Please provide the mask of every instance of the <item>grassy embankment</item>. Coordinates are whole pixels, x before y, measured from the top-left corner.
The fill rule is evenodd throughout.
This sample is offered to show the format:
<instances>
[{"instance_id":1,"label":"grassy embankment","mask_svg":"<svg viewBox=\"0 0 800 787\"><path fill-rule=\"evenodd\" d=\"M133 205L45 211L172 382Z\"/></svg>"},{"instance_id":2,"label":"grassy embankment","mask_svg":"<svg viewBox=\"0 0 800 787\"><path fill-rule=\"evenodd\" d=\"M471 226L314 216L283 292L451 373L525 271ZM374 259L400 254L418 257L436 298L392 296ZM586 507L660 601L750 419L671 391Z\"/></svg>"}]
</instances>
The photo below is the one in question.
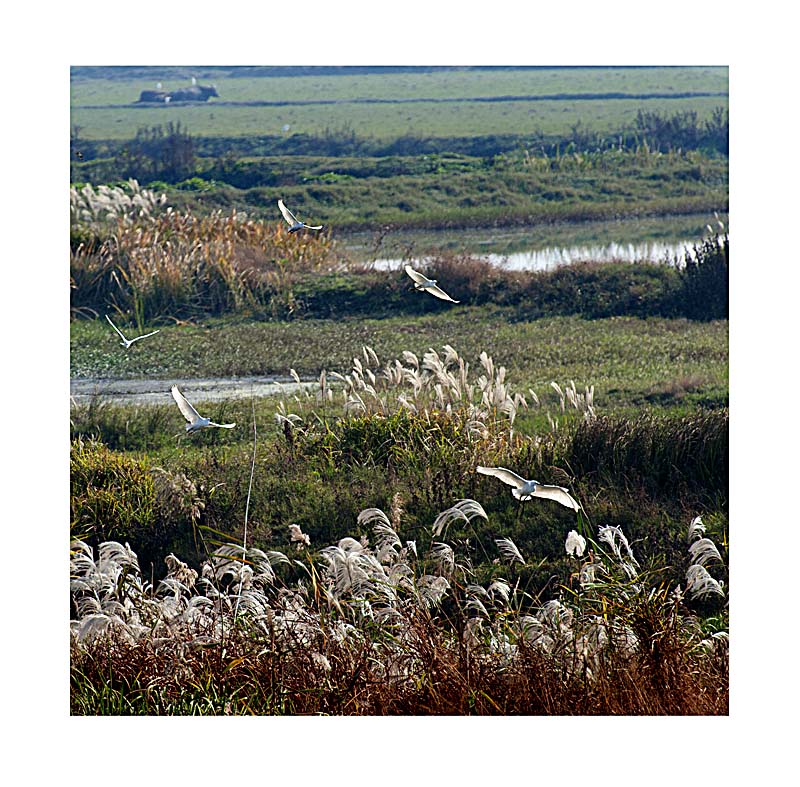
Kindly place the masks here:
<instances>
[{"instance_id":1,"label":"grassy embankment","mask_svg":"<svg viewBox=\"0 0 800 787\"><path fill-rule=\"evenodd\" d=\"M716 106L727 103L728 68L653 68L641 69L562 69L434 72L423 74L384 73L301 76L262 76L210 73L198 78L216 83L220 96L204 104L180 104L131 107L142 90L154 89L148 77L71 78L71 124L80 126L82 140L130 139L132 129L164 123L167 115L200 137L256 137L267 134L287 136L282 127L288 123L290 134L314 134L328 130L351 128L360 136L387 139L403 135L429 137L468 136L510 135L539 131L548 136L565 136L575 124L607 134L632 123L643 104L655 111L696 110L704 120ZM177 78L169 82L153 70L152 80L163 80L166 90L181 86Z\"/></svg>"}]
</instances>

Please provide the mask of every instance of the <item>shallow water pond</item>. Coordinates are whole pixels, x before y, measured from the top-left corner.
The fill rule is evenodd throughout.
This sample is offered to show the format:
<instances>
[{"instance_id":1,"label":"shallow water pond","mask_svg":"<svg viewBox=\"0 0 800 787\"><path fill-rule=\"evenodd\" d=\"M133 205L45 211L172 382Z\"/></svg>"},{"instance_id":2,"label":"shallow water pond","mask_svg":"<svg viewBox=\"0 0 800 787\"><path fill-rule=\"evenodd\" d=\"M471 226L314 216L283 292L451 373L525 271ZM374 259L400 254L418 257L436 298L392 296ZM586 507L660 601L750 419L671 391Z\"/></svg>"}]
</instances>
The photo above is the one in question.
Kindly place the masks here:
<instances>
[{"instance_id":1,"label":"shallow water pond","mask_svg":"<svg viewBox=\"0 0 800 787\"><path fill-rule=\"evenodd\" d=\"M342 238L341 243L352 258L360 262L370 262L380 269L393 269L405 262L417 262L438 252L467 253L480 256L509 269L522 270L545 270L582 260L607 261L640 261L661 262L683 257L685 250L700 242L708 233L707 224L716 225L714 215L693 214L684 216L653 217L599 222L569 223L526 227L470 229L466 230L404 231L383 235L362 233ZM727 224L727 215L721 219Z\"/></svg>"}]
</instances>

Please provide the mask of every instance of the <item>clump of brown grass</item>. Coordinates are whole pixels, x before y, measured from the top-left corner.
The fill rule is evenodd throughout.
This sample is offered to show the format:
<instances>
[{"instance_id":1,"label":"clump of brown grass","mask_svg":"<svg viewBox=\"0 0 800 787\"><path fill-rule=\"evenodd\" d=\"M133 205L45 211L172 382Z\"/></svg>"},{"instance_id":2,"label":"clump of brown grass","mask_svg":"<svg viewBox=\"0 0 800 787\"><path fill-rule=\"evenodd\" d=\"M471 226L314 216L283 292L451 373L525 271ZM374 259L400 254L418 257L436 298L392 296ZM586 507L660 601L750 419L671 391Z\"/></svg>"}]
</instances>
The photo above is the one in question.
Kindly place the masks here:
<instances>
[{"instance_id":1,"label":"clump of brown grass","mask_svg":"<svg viewBox=\"0 0 800 787\"><path fill-rule=\"evenodd\" d=\"M464 499L436 519L426 549L401 538L392 520L378 508L362 511L358 523L372 526L371 540L346 538L315 553L302 538L297 543L301 558L234 545L221 546L203 566L200 577L172 554L167 559L169 574L155 588L142 580L134 552L119 543L102 543L97 558L83 542L73 543L71 559L72 595L76 615L71 624L73 712L225 713L435 714L592 714L718 714L727 712L727 631L709 631L691 609L687 591L664 586L657 575L643 571L619 528L601 528L584 557L571 541L576 568L574 585L543 605L511 580L508 538L491 577L478 582L469 557L444 540L449 519L487 517L479 503ZM703 539L695 519L690 536L690 566L712 567L719 555ZM515 548L513 561L525 559Z\"/></svg>"},{"instance_id":2,"label":"clump of brown grass","mask_svg":"<svg viewBox=\"0 0 800 787\"><path fill-rule=\"evenodd\" d=\"M146 212L132 220L130 213L108 214L105 239L91 244L80 244L71 251L70 267L73 309L115 310L131 314L140 322L168 318L241 311L286 316L300 308L293 291L297 275L311 271L330 270L339 266L331 237L325 234L290 235L282 223L265 224L234 212L227 215L217 212L201 217L168 209L156 213Z\"/></svg>"}]
</instances>

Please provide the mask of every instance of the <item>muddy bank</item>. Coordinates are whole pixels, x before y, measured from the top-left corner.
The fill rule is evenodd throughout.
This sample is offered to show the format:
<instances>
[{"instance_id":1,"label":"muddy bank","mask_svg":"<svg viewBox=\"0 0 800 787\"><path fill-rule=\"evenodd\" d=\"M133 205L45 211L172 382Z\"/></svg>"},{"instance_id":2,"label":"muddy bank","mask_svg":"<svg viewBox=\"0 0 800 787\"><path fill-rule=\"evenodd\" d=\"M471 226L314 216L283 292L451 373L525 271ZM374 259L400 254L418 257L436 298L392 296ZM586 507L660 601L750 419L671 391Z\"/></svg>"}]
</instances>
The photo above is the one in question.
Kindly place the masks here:
<instances>
[{"instance_id":1,"label":"muddy bank","mask_svg":"<svg viewBox=\"0 0 800 787\"><path fill-rule=\"evenodd\" d=\"M169 388L176 383L191 402L216 401L256 396L261 397L295 393L305 387L313 387L319 383L315 381L304 381L298 384L292 378L264 377L231 377L227 378L167 379L115 379L93 378L70 379L71 404L83 404L96 395L106 401L121 404L174 404Z\"/></svg>"}]
</instances>

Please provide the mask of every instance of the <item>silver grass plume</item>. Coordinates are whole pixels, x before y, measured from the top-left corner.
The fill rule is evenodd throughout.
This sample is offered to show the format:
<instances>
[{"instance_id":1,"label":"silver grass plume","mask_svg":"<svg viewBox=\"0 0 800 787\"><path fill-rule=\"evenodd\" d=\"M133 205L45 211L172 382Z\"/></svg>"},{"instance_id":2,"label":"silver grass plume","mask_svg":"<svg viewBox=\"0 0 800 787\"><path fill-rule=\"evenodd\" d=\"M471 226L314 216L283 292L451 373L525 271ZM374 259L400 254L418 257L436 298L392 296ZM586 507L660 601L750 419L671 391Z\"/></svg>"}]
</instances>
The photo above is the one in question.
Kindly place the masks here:
<instances>
[{"instance_id":1,"label":"silver grass plume","mask_svg":"<svg viewBox=\"0 0 800 787\"><path fill-rule=\"evenodd\" d=\"M465 499L457 502L454 506L439 514L433 524L433 533L434 537L438 537L452 521L459 520L470 522L474 517L479 516L487 520L488 517L482 506L476 501L471 499Z\"/></svg>"},{"instance_id":2,"label":"silver grass plume","mask_svg":"<svg viewBox=\"0 0 800 787\"><path fill-rule=\"evenodd\" d=\"M402 547L402 543L387 515L381 509L371 508L362 511L358 516L357 521L358 525L373 525L373 531L375 535L375 546L377 559L382 563L388 562L393 563L399 556L398 549Z\"/></svg>"},{"instance_id":3,"label":"silver grass plume","mask_svg":"<svg viewBox=\"0 0 800 787\"><path fill-rule=\"evenodd\" d=\"M511 592L511 588L508 582L503 579L495 579L489 586L487 590L490 598L496 603L496 599L500 599L503 605L508 604Z\"/></svg>"},{"instance_id":4,"label":"silver grass plume","mask_svg":"<svg viewBox=\"0 0 800 787\"><path fill-rule=\"evenodd\" d=\"M442 576L424 575L417 581L417 590L420 598L425 605L431 607L439 605L449 590L450 585L447 579Z\"/></svg>"},{"instance_id":5,"label":"silver grass plume","mask_svg":"<svg viewBox=\"0 0 800 787\"><path fill-rule=\"evenodd\" d=\"M455 554L451 546L442 542L434 542L431 551L431 555L442 573L448 576L452 576L455 570Z\"/></svg>"},{"instance_id":6,"label":"silver grass plume","mask_svg":"<svg viewBox=\"0 0 800 787\"><path fill-rule=\"evenodd\" d=\"M575 530L571 530L568 534L565 545L566 553L576 557L581 557L585 550L586 544L586 540L579 534Z\"/></svg>"},{"instance_id":7,"label":"silver grass plume","mask_svg":"<svg viewBox=\"0 0 800 787\"><path fill-rule=\"evenodd\" d=\"M365 358L366 362L376 367L380 365L378 357L374 350L370 346L364 345L362 348Z\"/></svg>"},{"instance_id":8,"label":"silver grass plume","mask_svg":"<svg viewBox=\"0 0 800 787\"><path fill-rule=\"evenodd\" d=\"M563 414L565 410L565 395L559 385L555 381L551 381L551 386L556 392L559 397L560 401L560 408Z\"/></svg>"},{"instance_id":9,"label":"silver grass plume","mask_svg":"<svg viewBox=\"0 0 800 787\"><path fill-rule=\"evenodd\" d=\"M465 594L466 600L465 609L471 612L475 612L489 620L490 615L486 607L481 599L488 599L489 595L485 589L478 585L468 585Z\"/></svg>"},{"instance_id":10,"label":"silver grass plume","mask_svg":"<svg viewBox=\"0 0 800 787\"><path fill-rule=\"evenodd\" d=\"M706 529L704 524L703 524L701 516L697 516L692 520L688 529L688 534L687 539L690 544L694 539L703 535Z\"/></svg>"},{"instance_id":11,"label":"silver grass plume","mask_svg":"<svg viewBox=\"0 0 800 787\"><path fill-rule=\"evenodd\" d=\"M168 577L172 578L181 585L188 591L193 587L198 577L198 573L187 565L178 559L174 554L170 553L165 559L168 571Z\"/></svg>"},{"instance_id":12,"label":"silver grass plume","mask_svg":"<svg viewBox=\"0 0 800 787\"><path fill-rule=\"evenodd\" d=\"M296 524L289 524L290 537L290 541L297 544L297 548L300 549L304 546L310 546L311 542L310 538L307 534L303 533L301 527Z\"/></svg>"},{"instance_id":13,"label":"silver grass plume","mask_svg":"<svg viewBox=\"0 0 800 787\"><path fill-rule=\"evenodd\" d=\"M689 548L692 564L705 565L710 561L715 560L722 562L722 559L717 547L709 538L704 537L697 540L692 543Z\"/></svg>"},{"instance_id":14,"label":"silver grass plume","mask_svg":"<svg viewBox=\"0 0 800 787\"><path fill-rule=\"evenodd\" d=\"M403 358L405 362L418 369L419 367L419 361L417 355L412 352L408 351L402 351Z\"/></svg>"},{"instance_id":15,"label":"silver grass plume","mask_svg":"<svg viewBox=\"0 0 800 787\"><path fill-rule=\"evenodd\" d=\"M404 512L403 507L403 496L398 492L393 495L390 512L391 512L391 526L396 531L399 529L402 516Z\"/></svg>"},{"instance_id":16,"label":"silver grass plume","mask_svg":"<svg viewBox=\"0 0 800 787\"><path fill-rule=\"evenodd\" d=\"M166 201L166 194L157 195L151 191L141 188L135 179L129 179L125 186L113 186L99 185L96 190L88 183L80 189L70 188L70 209L71 223L101 224L108 221L120 220L129 225L138 220L153 218Z\"/></svg>"},{"instance_id":17,"label":"silver grass plume","mask_svg":"<svg viewBox=\"0 0 800 787\"><path fill-rule=\"evenodd\" d=\"M724 598L725 594L720 582L714 579L702 565L696 564L691 564L687 570L686 575L687 584L686 588L686 592L689 597L701 599L716 595Z\"/></svg>"},{"instance_id":18,"label":"silver grass plume","mask_svg":"<svg viewBox=\"0 0 800 787\"><path fill-rule=\"evenodd\" d=\"M497 545L501 555L502 559L506 560L510 563L518 562L525 565L525 561L517 547L511 539L506 537L494 539Z\"/></svg>"},{"instance_id":19,"label":"silver grass plume","mask_svg":"<svg viewBox=\"0 0 800 787\"><path fill-rule=\"evenodd\" d=\"M712 596L725 597L725 593L721 582L711 576L705 566L712 561L723 562L718 549L711 539L704 536L705 528L699 516L692 520L688 529L689 551L691 562L686 572L686 593L689 597L702 599Z\"/></svg>"},{"instance_id":20,"label":"silver grass plume","mask_svg":"<svg viewBox=\"0 0 800 787\"><path fill-rule=\"evenodd\" d=\"M632 578L636 576L639 565L634 556L628 542L621 529L616 526L605 526L599 528L599 540L609 544L614 554L626 572ZM621 550L624 548L626 554L624 557Z\"/></svg>"},{"instance_id":21,"label":"silver grass plume","mask_svg":"<svg viewBox=\"0 0 800 787\"><path fill-rule=\"evenodd\" d=\"M540 620L547 626L557 630L561 633L566 633L570 632L574 617L574 613L572 609L561 602L556 598L544 604L539 615Z\"/></svg>"}]
</instances>

